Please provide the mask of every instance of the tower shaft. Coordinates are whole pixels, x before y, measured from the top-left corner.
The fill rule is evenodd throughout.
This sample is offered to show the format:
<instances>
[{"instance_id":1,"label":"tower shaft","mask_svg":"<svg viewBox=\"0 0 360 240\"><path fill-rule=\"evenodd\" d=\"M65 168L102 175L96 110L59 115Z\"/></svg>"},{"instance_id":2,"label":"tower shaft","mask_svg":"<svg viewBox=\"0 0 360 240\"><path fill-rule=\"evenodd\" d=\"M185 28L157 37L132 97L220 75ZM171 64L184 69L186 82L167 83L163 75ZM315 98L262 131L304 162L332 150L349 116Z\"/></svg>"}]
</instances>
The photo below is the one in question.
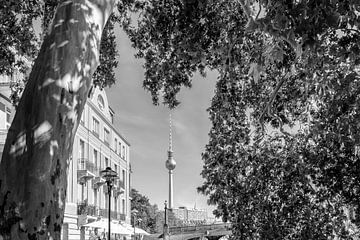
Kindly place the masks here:
<instances>
[{"instance_id":1,"label":"tower shaft","mask_svg":"<svg viewBox=\"0 0 360 240\"><path fill-rule=\"evenodd\" d=\"M171 170L169 170L169 195L168 199L169 203L169 209L173 209L173 171Z\"/></svg>"}]
</instances>

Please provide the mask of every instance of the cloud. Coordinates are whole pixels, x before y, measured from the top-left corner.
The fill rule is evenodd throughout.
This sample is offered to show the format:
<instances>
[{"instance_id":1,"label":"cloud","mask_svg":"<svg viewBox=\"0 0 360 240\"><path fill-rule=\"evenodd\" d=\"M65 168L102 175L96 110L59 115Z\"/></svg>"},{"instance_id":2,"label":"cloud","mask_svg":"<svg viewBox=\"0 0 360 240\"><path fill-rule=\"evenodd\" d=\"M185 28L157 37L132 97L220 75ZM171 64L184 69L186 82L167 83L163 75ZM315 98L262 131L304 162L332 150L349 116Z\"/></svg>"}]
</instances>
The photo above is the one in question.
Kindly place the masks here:
<instances>
[{"instance_id":1,"label":"cloud","mask_svg":"<svg viewBox=\"0 0 360 240\"><path fill-rule=\"evenodd\" d=\"M186 126L180 121L172 119L172 125L175 129L174 130L179 133L186 132L188 130Z\"/></svg>"},{"instance_id":2,"label":"cloud","mask_svg":"<svg viewBox=\"0 0 360 240\"><path fill-rule=\"evenodd\" d=\"M151 127L152 126L156 124L152 121L152 120L140 115L136 114L128 113L130 112L124 113L124 111L121 115L117 116L117 117L121 124L124 124L130 126L135 126L143 128Z\"/></svg>"}]
</instances>

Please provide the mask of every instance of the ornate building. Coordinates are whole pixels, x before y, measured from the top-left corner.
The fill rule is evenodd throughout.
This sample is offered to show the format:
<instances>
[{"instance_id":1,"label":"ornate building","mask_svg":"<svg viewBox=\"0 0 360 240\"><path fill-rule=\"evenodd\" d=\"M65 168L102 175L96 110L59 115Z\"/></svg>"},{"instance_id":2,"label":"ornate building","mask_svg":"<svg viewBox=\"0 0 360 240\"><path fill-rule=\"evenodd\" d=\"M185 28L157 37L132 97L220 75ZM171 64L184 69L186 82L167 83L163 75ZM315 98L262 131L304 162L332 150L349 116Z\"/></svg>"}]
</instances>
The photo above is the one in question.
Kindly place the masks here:
<instances>
[{"instance_id":1,"label":"ornate building","mask_svg":"<svg viewBox=\"0 0 360 240\"><path fill-rule=\"evenodd\" d=\"M108 200L107 187L104 179L100 177L100 171L110 167L117 172L119 179L115 180L111 197L111 218L126 223L130 223L130 203L129 194L130 168L129 149L130 145L114 126L113 122L114 114L113 110L109 106L107 97L105 92L95 88L86 104L83 113L74 141L72 157L69 167L68 177L67 200L62 235L64 240L79 239L88 239L88 230L81 226L85 224L103 218L108 218Z\"/></svg>"},{"instance_id":2,"label":"ornate building","mask_svg":"<svg viewBox=\"0 0 360 240\"><path fill-rule=\"evenodd\" d=\"M105 184L105 180L100 177L100 171L109 166L117 172L119 178L115 181L111 196L111 219L119 222L130 223L130 198L129 194L130 184L130 163L129 154L130 144L119 132L114 125L114 111L110 108L105 91L104 92L95 87L85 106L81 120L74 140L73 151L69 162L68 175L67 197L64 222L62 229L62 240L71 240L88 239L90 229L85 229L82 225L103 218L108 218L108 200L107 187ZM2 154L3 148L6 140L7 130L10 126L15 110L10 100L10 87L11 77L2 75L0 78L0 157Z\"/></svg>"},{"instance_id":3,"label":"ornate building","mask_svg":"<svg viewBox=\"0 0 360 240\"><path fill-rule=\"evenodd\" d=\"M11 78L7 76L1 75L0 78L0 162L8 130L10 126L14 116L15 110L13 105L10 99L10 82Z\"/></svg>"}]
</instances>

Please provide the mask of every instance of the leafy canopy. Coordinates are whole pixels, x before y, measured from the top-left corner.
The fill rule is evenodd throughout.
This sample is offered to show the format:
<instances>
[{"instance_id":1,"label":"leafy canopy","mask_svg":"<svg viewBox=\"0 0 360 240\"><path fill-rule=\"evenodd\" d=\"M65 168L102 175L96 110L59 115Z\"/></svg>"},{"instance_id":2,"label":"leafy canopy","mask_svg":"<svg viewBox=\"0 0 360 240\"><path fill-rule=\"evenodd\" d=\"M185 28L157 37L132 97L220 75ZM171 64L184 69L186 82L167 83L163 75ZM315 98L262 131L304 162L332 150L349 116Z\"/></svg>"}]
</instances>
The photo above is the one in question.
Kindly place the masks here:
<instances>
[{"instance_id":1,"label":"leafy canopy","mask_svg":"<svg viewBox=\"0 0 360 240\"><path fill-rule=\"evenodd\" d=\"M359 222L359 159L358 155L359 135L359 102L360 4L359 0L320 0L316 1L298 0L238 0L234 1L210 0L119 0L117 13L112 19L122 25L137 51L137 56L144 59L145 77L143 85L152 95L153 102L157 104L161 94L165 103L174 108L179 103L175 96L183 86L191 87L192 74L198 70L204 77L207 69L217 71L219 76L216 92L209 111L213 126L209 134L210 139L203 155L205 165L202 174L205 183L199 190L209 196L210 202L218 206L216 214L233 223L235 236L242 236L248 238L301 239L347 238L355 235ZM23 58L31 59L36 55L38 38L32 28L32 21L41 17L45 28L57 1L7 1L0 11L0 15L6 24L0 25L1 55L0 73L11 74L15 68L23 69ZM99 67L99 72L95 74L94 82L102 87L113 83L114 75L106 70L116 68L113 28L111 21L102 43L102 61L108 67ZM276 134L269 134L269 130L273 130ZM347 213L348 209L352 214L351 218Z\"/></svg>"},{"instance_id":2,"label":"leafy canopy","mask_svg":"<svg viewBox=\"0 0 360 240\"><path fill-rule=\"evenodd\" d=\"M55 12L56 8L61 1L55 0L38 0L24 1L10 0L8 1L3 1L0 11L0 17L3 21L0 25L0 56L2 56L0 63L0 75L6 75L11 77L12 101L16 104L25 86L33 61L39 52L40 44L46 34ZM116 60L118 53L115 40L114 27L115 23L119 21L118 17L115 12L107 23L102 36L100 51L100 64L93 76L93 83L101 88L115 84L115 75L114 71L118 63Z\"/></svg>"},{"instance_id":3,"label":"leafy canopy","mask_svg":"<svg viewBox=\"0 0 360 240\"><path fill-rule=\"evenodd\" d=\"M206 69L219 71L219 80L209 113L213 126L209 134L210 139L203 155L205 165L202 174L205 182L199 190L210 197L210 202L218 206L216 214L234 223L234 234L245 238L302 239L348 238L356 234L359 216L359 158L357 153L359 142L359 101L358 97L360 38L359 32L360 20L360 6L358 1L290 1L286 0L274 1L267 0L253 1L224 1L165 0L161 1L124 1L119 6L124 27L137 51L137 56L145 59L145 74L144 87L151 92L154 103L158 103L160 94L164 96L164 102L172 107L177 105L176 95L182 86L190 87L193 71L204 74ZM129 9L139 17L136 25L132 24L133 15L123 9Z\"/></svg>"}]
</instances>

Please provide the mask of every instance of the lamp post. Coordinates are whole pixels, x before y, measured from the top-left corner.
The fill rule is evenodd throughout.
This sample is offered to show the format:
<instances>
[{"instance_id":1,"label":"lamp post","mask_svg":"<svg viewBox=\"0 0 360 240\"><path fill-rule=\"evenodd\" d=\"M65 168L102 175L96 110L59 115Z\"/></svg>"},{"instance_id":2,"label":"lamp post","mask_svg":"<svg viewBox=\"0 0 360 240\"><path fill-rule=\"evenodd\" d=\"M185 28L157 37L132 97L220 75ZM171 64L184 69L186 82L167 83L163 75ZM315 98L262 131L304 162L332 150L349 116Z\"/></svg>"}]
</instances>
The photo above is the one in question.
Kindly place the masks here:
<instances>
[{"instance_id":1,"label":"lamp post","mask_svg":"<svg viewBox=\"0 0 360 240\"><path fill-rule=\"evenodd\" d=\"M103 169L100 173L102 178L103 177L105 179L108 189L108 203L109 207L108 212L108 240L110 240L111 234L111 192L113 185L114 180L117 178L118 178L117 173L109 167L107 167L104 171Z\"/></svg>"},{"instance_id":2,"label":"lamp post","mask_svg":"<svg viewBox=\"0 0 360 240\"><path fill-rule=\"evenodd\" d=\"M134 240L136 239L136 231L135 227L136 221L136 214L139 212L135 209L134 208L131 212L133 213L133 221L134 235Z\"/></svg>"},{"instance_id":3,"label":"lamp post","mask_svg":"<svg viewBox=\"0 0 360 240\"><path fill-rule=\"evenodd\" d=\"M167 234L168 236L168 231L167 216L167 201L165 201L164 206L164 219L165 217L164 221L164 225L163 232L164 239L166 239Z\"/></svg>"}]
</instances>

